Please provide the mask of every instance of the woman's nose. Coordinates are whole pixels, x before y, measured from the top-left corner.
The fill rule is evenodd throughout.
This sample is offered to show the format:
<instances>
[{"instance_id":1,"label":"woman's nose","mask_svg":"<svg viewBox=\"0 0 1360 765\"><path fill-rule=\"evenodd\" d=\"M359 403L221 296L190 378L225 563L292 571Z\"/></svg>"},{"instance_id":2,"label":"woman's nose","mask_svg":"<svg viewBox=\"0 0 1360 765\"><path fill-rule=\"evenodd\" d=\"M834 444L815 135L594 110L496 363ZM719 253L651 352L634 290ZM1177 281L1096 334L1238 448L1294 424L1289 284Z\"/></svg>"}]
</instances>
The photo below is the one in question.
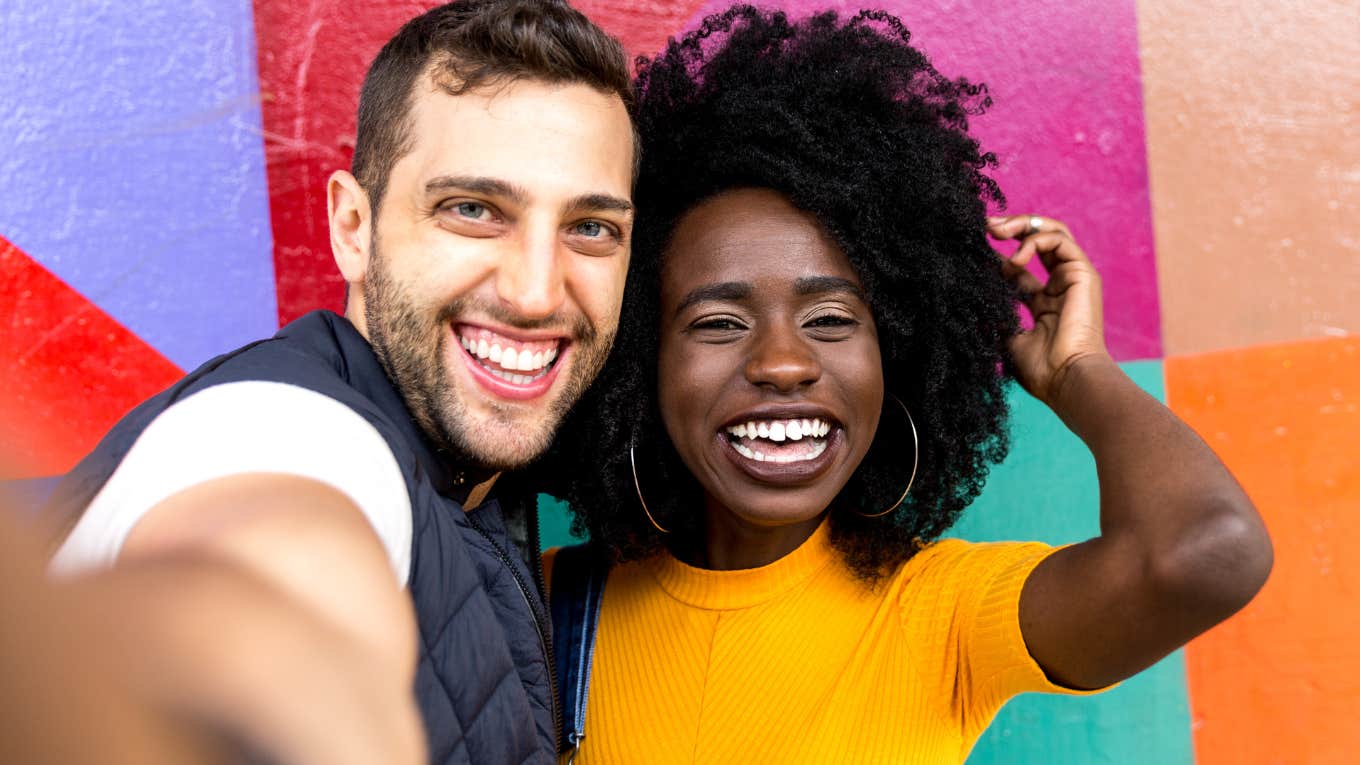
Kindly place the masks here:
<instances>
[{"instance_id":1,"label":"woman's nose","mask_svg":"<svg viewBox=\"0 0 1360 765\"><path fill-rule=\"evenodd\" d=\"M805 338L798 331L781 329L759 333L753 340L745 371L747 380L756 386L767 386L782 392L790 391L812 384L820 378L822 370L818 356Z\"/></svg>"}]
</instances>

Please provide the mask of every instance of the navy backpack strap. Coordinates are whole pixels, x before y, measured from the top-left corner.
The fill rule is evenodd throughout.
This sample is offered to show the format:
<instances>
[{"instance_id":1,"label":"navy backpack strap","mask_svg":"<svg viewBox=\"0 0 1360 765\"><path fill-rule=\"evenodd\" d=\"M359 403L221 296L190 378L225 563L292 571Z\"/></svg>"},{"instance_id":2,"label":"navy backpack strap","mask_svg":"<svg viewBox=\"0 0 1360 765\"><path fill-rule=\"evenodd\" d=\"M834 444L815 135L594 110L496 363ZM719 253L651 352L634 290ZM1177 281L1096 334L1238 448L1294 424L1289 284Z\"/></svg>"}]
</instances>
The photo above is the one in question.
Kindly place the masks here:
<instances>
[{"instance_id":1,"label":"navy backpack strap","mask_svg":"<svg viewBox=\"0 0 1360 765\"><path fill-rule=\"evenodd\" d=\"M562 752L578 750L584 737L584 726L591 670L599 611L608 570L607 564L583 543L558 549L554 560L550 596L554 650L563 728L559 733L559 746Z\"/></svg>"}]
</instances>

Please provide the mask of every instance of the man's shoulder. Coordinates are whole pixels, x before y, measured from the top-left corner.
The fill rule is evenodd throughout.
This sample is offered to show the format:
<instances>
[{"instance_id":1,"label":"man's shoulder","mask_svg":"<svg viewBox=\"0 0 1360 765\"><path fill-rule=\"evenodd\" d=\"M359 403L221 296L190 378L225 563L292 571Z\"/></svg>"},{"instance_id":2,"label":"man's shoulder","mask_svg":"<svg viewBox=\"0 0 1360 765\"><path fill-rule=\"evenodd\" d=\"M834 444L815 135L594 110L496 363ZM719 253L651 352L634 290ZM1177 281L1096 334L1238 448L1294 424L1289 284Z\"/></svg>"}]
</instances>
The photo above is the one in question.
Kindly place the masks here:
<instances>
[{"instance_id":1,"label":"man's shoulder","mask_svg":"<svg viewBox=\"0 0 1360 765\"><path fill-rule=\"evenodd\" d=\"M177 400L204 388L228 382L249 381L281 382L316 389L342 390L352 388L342 335L345 331L358 337L358 333L342 318L328 312L317 311L306 315L281 329L275 336L254 342L210 360L188 374L169 391Z\"/></svg>"},{"instance_id":2,"label":"man's shoulder","mask_svg":"<svg viewBox=\"0 0 1360 765\"><path fill-rule=\"evenodd\" d=\"M394 427L376 403L354 386L348 355L371 353L365 341L344 318L318 310L291 323L273 337L259 340L209 360L160 393L141 403L112 427L99 443L61 482L49 507L49 518L56 529L66 529L101 488L148 427L171 408L207 390L229 385L239 393L223 400L242 414L248 408L278 395L288 396L288 388L300 388L339 402L376 427L392 448L397 444L399 429ZM270 383L276 385L233 385L240 383Z\"/></svg>"},{"instance_id":3,"label":"man's shoulder","mask_svg":"<svg viewBox=\"0 0 1360 765\"><path fill-rule=\"evenodd\" d=\"M207 389L228 384L253 382L276 383L310 390L345 404L375 425L387 419L368 391L382 386L384 376L369 345L346 319L328 311L313 311L282 328L275 336L253 342L205 362L168 389L149 399L118 423L110 435L122 428L131 428L133 437L165 410ZM278 389L255 385L253 395L267 396Z\"/></svg>"},{"instance_id":4,"label":"man's shoulder","mask_svg":"<svg viewBox=\"0 0 1360 765\"><path fill-rule=\"evenodd\" d=\"M413 523L422 534L432 522L450 519L456 527L463 515L439 512L453 501L441 494L446 468L430 450L367 342L347 321L335 315L316 313L292 323L277 335L215 358L128 414L61 482L43 514L54 546L74 531L98 500L136 495L135 500L101 503L135 509L116 516L125 522L171 489L192 481L248 473L291 473L333 485L356 499L384 540L393 539L406 557L392 556L407 571ZM104 533L104 548L115 549L122 536ZM110 483L137 488L137 492L111 492ZM400 525L390 534L383 525ZM435 534L446 538L451 528Z\"/></svg>"}]
</instances>

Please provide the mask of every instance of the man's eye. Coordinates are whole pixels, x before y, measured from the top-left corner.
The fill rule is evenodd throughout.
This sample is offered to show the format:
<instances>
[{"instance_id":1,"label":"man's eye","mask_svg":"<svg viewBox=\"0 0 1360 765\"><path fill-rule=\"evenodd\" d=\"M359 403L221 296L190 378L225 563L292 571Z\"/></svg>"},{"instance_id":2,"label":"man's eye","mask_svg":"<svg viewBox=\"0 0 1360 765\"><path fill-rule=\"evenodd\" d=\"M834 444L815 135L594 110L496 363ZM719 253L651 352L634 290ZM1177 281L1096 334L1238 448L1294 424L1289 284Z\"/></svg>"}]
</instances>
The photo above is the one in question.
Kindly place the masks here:
<instances>
[{"instance_id":1,"label":"man's eye","mask_svg":"<svg viewBox=\"0 0 1360 765\"><path fill-rule=\"evenodd\" d=\"M611 236L614 232L606 225L598 221L583 221L575 225L575 232L588 238L601 238Z\"/></svg>"},{"instance_id":2,"label":"man's eye","mask_svg":"<svg viewBox=\"0 0 1360 765\"><path fill-rule=\"evenodd\" d=\"M465 201L453 205L451 209L461 216L467 218L480 220L488 216L489 210L486 205L475 202Z\"/></svg>"}]
</instances>

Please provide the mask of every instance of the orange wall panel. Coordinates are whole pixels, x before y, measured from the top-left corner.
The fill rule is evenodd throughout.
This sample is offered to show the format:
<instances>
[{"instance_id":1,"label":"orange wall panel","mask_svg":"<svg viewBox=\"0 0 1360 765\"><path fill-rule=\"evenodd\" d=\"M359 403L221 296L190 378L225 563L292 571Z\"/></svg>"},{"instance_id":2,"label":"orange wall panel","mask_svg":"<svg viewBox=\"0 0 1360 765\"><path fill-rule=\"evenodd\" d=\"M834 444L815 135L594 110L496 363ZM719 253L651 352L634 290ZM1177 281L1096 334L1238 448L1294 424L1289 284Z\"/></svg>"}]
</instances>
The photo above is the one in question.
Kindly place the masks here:
<instances>
[{"instance_id":1,"label":"orange wall panel","mask_svg":"<svg viewBox=\"0 0 1360 765\"><path fill-rule=\"evenodd\" d=\"M1316 0L1306 3L1282 3L1271 0L1138 0L1139 27L1163 340L1167 356L1267 343L1360 332L1360 238L1352 224L1360 204L1360 36L1360 6L1353 0Z\"/></svg>"},{"instance_id":2,"label":"orange wall panel","mask_svg":"<svg viewBox=\"0 0 1360 765\"><path fill-rule=\"evenodd\" d=\"M1197 762L1203 765L1354 763L1360 756L1360 730L1355 711L1360 702L1360 554L1360 338L1300 342L1166 360L1167 399L1173 410L1195 428L1230 466L1264 516L1274 542L1276 561L1271 578L1257 599L1232 619L1191 644L1186 653Z\"/></svg>"}]
</instances>

